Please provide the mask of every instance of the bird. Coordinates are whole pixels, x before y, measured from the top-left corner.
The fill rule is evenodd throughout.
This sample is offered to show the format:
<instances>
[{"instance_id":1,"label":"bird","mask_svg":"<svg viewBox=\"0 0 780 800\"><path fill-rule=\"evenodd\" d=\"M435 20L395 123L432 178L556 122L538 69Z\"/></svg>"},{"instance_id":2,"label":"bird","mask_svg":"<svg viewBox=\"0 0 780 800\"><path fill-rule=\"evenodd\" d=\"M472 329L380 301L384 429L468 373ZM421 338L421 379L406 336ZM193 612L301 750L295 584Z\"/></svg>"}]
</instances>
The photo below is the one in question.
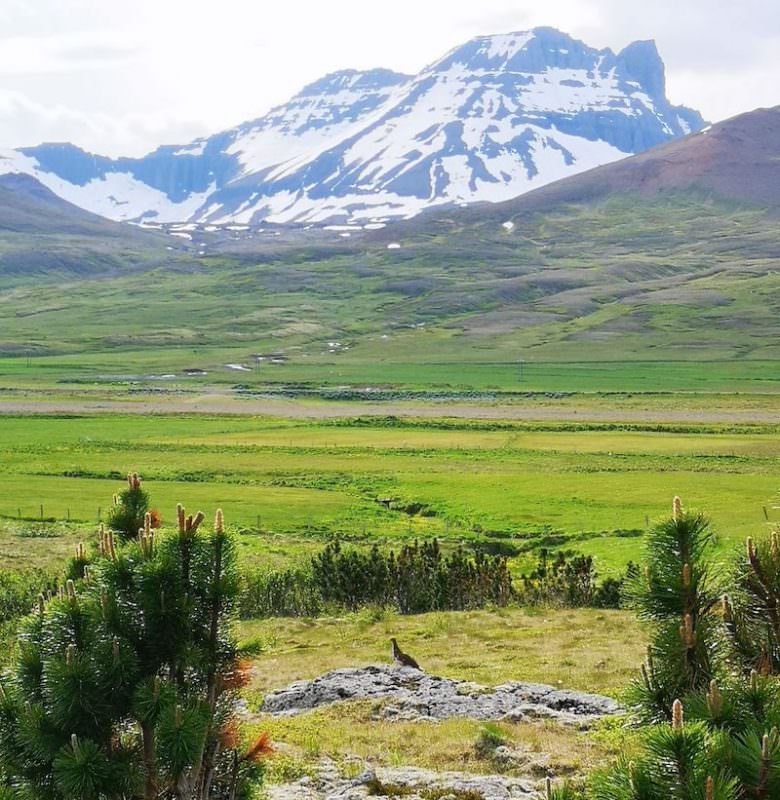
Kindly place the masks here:
<instances>
[{"instance_id":1,"label":"bird","mask_svg":"<svg viewBox=\"0 0 780 800\"><path fill-rule=\"evenodd\" d=\"M398 645L396 638L391 638L392 650L392 655L395 663L402 667L410 667L414 669L422 670L416 660L409 655L403 652Z\"/></svg>"}]
</instances>

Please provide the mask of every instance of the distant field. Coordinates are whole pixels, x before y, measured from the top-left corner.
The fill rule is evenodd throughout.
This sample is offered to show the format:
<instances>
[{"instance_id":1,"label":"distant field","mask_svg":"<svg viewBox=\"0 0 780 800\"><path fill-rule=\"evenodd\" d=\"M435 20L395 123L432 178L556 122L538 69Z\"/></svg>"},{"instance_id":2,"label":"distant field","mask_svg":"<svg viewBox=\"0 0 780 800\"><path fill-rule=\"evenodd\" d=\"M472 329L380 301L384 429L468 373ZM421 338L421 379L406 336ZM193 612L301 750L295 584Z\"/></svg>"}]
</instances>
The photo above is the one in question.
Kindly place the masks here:
<instances>
[{"instance_id":1,"label":"distant field","mask_svg":"<svg viewBox=\"0 0 780 800\"><path fill-rule=\"evenodd\" d=\"M11 393L26 389L56 392L63 396L92 388L115 394L140 391L182 392L239 386L250 392L282 392L294 396L325 389L331 393L325 399L338 398L337 388L347 386L360 390L373 389L377 399L442 393L467 400L472 395L510 400L536 393L579 394L607 393L664 395L668 393L774 395L780 394L780 360L648 361L587 361L565 362L523 361L519 354L516 362L462 362L456 350L443 361L436 361L436 342L422 333L401 335L405 342L395 347L408 351L391 359L349 355L313 358L304 363L255 364L243 350L223 349L128 351L72 356L0 357L0 392ZM183 369L203 369L206 375L184 375ZM250 365L246 371L238 371L226 365L233 363Z\"/></svg>"},{"instance_id":2,"label":"distant field","mask_svg":"<svg viewBox=\"0 0 780 800\"><path fill-rule=\"evenodd\" d=\"M0 417L0 516L0 554L15 567L49 562L55 554L70 550L72 542L90 535L128 469L139 470L164 518L170 521L177 501L209 512L222 505L230 523L240 528L244 562L257 565L287 563L303 556L334 535L360 543L396 543L414 537L438 536L453 544L508 549L518 570L528 566L541 546L573 548L593 555L602 572L608 573L641 556L641 535L650 521L667 512L673 494L712 515L724 549L763 529L780 514L773 506L780 486L780 434L774 426L737 427L690 426L681 433L672 428L621 430L611 425L585 431L575 424L539 424L439 421L346 420L315 422L246 417L100 415L76 417ZM42 514L44 518L67 522L51 540L33 526Z\"/></svg>"}]
</instances>

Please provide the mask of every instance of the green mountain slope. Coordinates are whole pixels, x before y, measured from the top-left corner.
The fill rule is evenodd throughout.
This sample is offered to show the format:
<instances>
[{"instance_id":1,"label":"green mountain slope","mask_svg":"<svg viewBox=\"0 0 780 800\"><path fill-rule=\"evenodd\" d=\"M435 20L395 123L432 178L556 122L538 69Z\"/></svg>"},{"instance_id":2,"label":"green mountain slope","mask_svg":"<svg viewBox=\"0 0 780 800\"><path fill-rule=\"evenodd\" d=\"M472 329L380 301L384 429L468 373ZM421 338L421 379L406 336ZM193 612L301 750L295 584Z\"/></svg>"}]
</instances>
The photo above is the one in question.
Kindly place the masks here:
<instances>
[{"instance_id":1,"label":"green mountain slope","mask_svg":"<svg viewBox=\"0 0 780 800\"><path fill-rule=\"evenodd\" d=\"M384 231L342 239L334 232L286 232L281 236L210 240L208 256L169 254L167 261L155 260L159 238L144 240L146 264L54 276L42 266L32 286L12 281L0 295L0 354L34 356L31 370L46 368L46 376L131 380L203 369L207 381L248 384L440 386L563 389L580 364L621 361L632 380L608 382L609 388L651 387L664 379L645 362L690 361L683 387L695 387L732 364L759 388L777 388L780 357L780 233L770 183L754 176L776 169L780 147L780 113L775 110L720 124L708 132L546 188L509 203L430 214ZM537 386L522 380L520 362L569 364L558 380ZM659 165L677 164L666 179L638 185L626 174L659 174ZM0 361L0 373L19 376L19 358ZM743 162L745 180L735 181Z\"/></svg>"},{"instance_id":2,"label":"green mountain slope","mask_svg":"<svg viewBox=\"0 0 780 800\"><path fill-rule=\"evenodd\" d=\"M130 226L121 225L85 211L63 200L30 176L19 174L0 175L0 284L44 282L71 276L106 275L126 272L160 260L171 253L165 249L168 242L158 235Z\"/></svg>"}]
</instances>

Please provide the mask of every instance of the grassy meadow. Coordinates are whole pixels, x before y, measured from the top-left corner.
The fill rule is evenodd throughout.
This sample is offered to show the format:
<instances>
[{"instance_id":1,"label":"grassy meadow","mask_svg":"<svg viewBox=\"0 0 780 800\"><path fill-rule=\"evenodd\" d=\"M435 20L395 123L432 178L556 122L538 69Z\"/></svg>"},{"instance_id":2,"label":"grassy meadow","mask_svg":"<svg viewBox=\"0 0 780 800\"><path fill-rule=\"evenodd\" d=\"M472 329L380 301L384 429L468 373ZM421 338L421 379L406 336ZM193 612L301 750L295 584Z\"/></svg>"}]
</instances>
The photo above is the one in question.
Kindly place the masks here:
<instances>
[{"instance_id":1,"label":"grassy meadow","mask_svg":"<svg viewBox=\"0 0 780 800\"><path fill-rule=\"evenodd\" d=\"M294 566L335 538L360 546L396 547L411 539L437 537L445 544L507 555L515 575L534 567L542 547L591 554L600 576L620 575L629 561L639 561L646 528L669 511L673 495L712 517L721 556L780 521L780 320L777 221L761 212L682 194L608 202L518 218L510 234L490 209L475 209L468 218L427 217L410 223L400 249L388 252L381 234L332 243L240 241L219 252L207 241L131 262L113 251L109 271L79 253L33 272L40 247L0 259L0 569L59 571L77 542L90 541L129 469L140 473L165 526L173 525L176 503L208 513L221 506L237 538L243 569ZM278 748L268 778L279 781L307 774L326 755L349 767L356 755L380 763L489 772L498 768L475 748L482 726L478 721L450 720L437 725L377 722L368 703L355 703L288 718L266 718L257 712L266 691L336 668L388 660L387 639L394 634L431 672L491 684L524 679L618 695L642 658L644 634L629 612L508 608L400 617L378 609L316 619L243 621L239 633L253 672L247 698L257 730L269 730ZM627 735L613 722L590 734L539 721L501 725L501 736L558 775L574 774L613 756ZM13 245L0 233L0 251Z\"/></svg>"},{"instance_id":2,"label":"grassy meadow","mask_svg":"<svg viewBox=\"0 0 780 800\"><path fill-rule=\"evenodd\" d=\"M532 564L540 547L574 549L593 556L602 575L618 573L628 561L640 559L643 530L666 510L673 494L712 516L723 552L780 518L774 506L779 487L780 435L774 426L629 425L368 418L297 420L244 416L157 416L104 414L92 416L0 416L0 545L5 565L21 568L51 564L80 539L90 537L128 469L140 472L165 522L171 522L177 501L191 510L224 507L229 522L239 531L243 561L250 566L293 564L334 536L358 544L392 545L412 538L437 536L448 543L509 553L514 570L522 571Z\"/></svg>"},{"instance_id":3,"label":"grassy meadow","mask_svg":"<svg viewBox=\"0 0 780 800\"><path fill-rule=\"evenodd\" d=\"M505 210L489 207L423 216L404 227L345 240L330 232L251 235L241 241L211 239L204 231L190 247L171 239L176 249L161 257L157 237L146 259L113 260L101 269L84 256L81 266L66 258L52 265L28 242L29 252L15 265L8 233L0 236L0 395L26 390L73 392L75 387L121 388L133 392L140 387L180 392L210 386L318 394L345 387L406 392L511 393L544 392L736 392L758 394L779 392L777 220L762 211L681 191L650 197L632 196L516 217L512 231L503 228ZM401 248L387 251L387 236L399 237Z\"/></svg>"}]
</instances>

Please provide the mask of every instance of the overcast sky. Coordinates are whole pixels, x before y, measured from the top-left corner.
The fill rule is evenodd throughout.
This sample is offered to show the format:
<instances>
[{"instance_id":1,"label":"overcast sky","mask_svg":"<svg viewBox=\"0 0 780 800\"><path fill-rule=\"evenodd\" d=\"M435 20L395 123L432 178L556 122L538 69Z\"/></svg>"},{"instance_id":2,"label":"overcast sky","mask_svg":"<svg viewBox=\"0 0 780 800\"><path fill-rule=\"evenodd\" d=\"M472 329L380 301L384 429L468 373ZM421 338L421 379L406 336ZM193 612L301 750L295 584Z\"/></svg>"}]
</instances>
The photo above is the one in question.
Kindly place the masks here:
<instances>
[{"instance_id":1,"label":"overcast sky","mask_svg":"<svg viewBox=\"0 0 780 800\"><path fill-rule=\"evenodd\" d=\"M451 48L476 35L522 30L539 25L553 25L595 46L618 50L635 39L655 39L667 67L668 93L673 101L697 108L712 122L759 106L780 105L780 7L777 0L396 0L380 3L367 0L149 0L0 0L0 146L32 145L44 141L72 141L88 149L110 155L144 153L159 144L185 142L259 116L323 74L342 68L386 67L413 74Z\"/></svg>"}]
</instances>

